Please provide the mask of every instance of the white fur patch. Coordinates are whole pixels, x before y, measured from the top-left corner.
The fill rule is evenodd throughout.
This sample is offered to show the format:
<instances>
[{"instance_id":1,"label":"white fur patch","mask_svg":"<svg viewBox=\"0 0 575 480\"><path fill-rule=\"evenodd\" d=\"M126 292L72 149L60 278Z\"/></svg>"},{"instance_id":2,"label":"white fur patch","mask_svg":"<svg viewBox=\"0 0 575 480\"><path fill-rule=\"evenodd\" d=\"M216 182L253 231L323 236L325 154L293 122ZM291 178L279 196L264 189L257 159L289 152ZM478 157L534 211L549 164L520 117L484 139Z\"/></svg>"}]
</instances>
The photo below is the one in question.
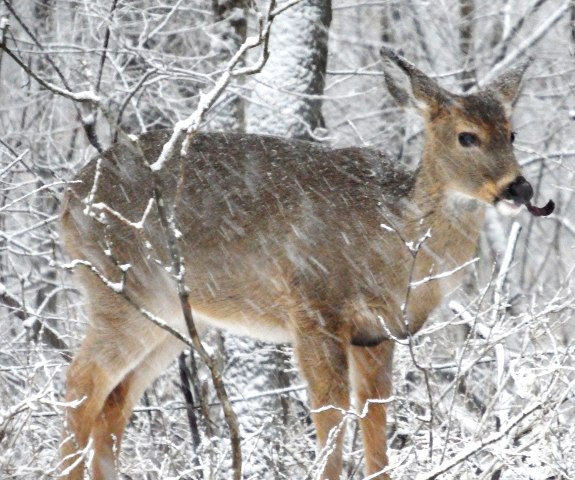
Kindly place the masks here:
<instances>
[{"instance_id":1,"label":"white fur patch","mask_svg":"<svg viewBox=\"0 0 575 480\"><path fill-rule=\"evenodd\" d=\"M511 201L506 200L502 200L497 202L495 206L498 212L499 213L505 216L514 216L518 214L521 210L523 206L517 205Z\"/></svg>"},{"instance_id":2,"label":"white fur patch","mask_svg":"<svg viewBox=\"0 0 575 480\"><path fill-rule=\"evenodd\" d=\"M248 318L236 319L227 319L214 318L196 311L192 309L193 318L198 324L209 325L224 330L237 335L250 337L254 339L259 340L277 343L292 342L291 335L287 327L256 320L252 320Z\"/></svg>"},{"instance_id":3,"label":"white fur patch","mask_svg":"<svg viewBox=\"0 0 575 480\"><path fill-rule=\"evenodd\" d=\"M477 210L481 206L482 202L473 197L469 195L456 190L448 190L446 197L446 206L453 211L457 212L462 210L468 212Z\"/></svg>"},{"instance_id":4,"label":"white fur patch","mask_svg":"<svg viewBox=\"0 0 575 480\"><path fill-rule=\"evenodd\" d=\"M250 337L254 339L277 343L291 342L292 338L288 327L279 322L271 323L263 319L251 318L240 313L234 318L224 317L216 318L198 311L192 307L192 315L200 334L209 326L218 328L237 335ZM160 293L145 300L140 298L140 302L150 311L154 312L171 326L183 334L187 336L187 329L176 289L173 286L173 280L170 275L166 273L164 269L158 269L159 275L155 278L157 286L150 290ZM166 285L171 285L166 290Z\"/></svg>"}]
</instances>

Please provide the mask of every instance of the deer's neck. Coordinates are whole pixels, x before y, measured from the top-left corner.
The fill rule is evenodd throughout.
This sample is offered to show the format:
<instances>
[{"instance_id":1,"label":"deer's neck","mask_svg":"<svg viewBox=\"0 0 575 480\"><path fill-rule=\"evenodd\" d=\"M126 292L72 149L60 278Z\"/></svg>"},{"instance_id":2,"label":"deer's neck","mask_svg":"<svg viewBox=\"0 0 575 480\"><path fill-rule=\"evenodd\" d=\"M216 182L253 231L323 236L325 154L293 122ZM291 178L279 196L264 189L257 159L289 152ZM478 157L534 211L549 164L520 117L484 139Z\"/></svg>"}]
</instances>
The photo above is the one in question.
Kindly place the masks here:
<instances>
[{"instance_id":1,"label":"deer's neck","mask_svg":"<svg viewBox=\"0 0 575 480\"><path fill-rule=\"evenodd\" d=\"M475 200L453 191L437 169L436 165L429 162L422 162L417 178L412 197L413 208L406 222L406 236L415 246L419 243L420 247L416 254L411 275L411 284L421 284L412 290L409 304L410 330L417 331L431 312L437 305L445 293L453 288L461 279L461 269L447 276L444 274L458 269L475 255L479 236L484 217L484 206ZM439 276L441 280L432 280Z\"/></svg>"},{"instance_id":2,"label":"deer's neck","mask_svg":"<svg viewBox=\"0 0 575 480\"><path fill-rule=\"evenodd\" d=\"M449 248L444 252L435 252L441 256L447 258L461 250L446 238L448 236L463 241L462 247L467 249L468 257L475 252L477 241L484 219L484 206L481 202L459 192L452 188L441 167L441 162L434 159L428 154L423 157L412 194L413 214L408 221L410 240L414 241L429 231L431 236L425 243L443 245Z\"/></svg>"}]
</instances>

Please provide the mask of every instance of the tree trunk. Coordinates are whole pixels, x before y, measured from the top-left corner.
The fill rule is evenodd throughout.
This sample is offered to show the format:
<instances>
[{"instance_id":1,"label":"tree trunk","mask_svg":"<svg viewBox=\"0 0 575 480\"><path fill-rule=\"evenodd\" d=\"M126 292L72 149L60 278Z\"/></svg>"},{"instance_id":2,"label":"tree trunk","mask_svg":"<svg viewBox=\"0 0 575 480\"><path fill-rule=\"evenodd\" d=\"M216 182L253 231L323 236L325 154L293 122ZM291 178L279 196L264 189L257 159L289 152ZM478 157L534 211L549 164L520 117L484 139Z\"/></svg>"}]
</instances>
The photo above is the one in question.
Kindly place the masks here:
<instances>
[{"instance_id":1,"label":"tree trunk","mask_svg":"<svg viewBox=\"0 0 575 480\"><path fill-rule=\"evenodd\" d=\"M396 3L392 2L385 5L384 4L381 22L382 28L382 42L386 44L393 45L397 42L395 29L395 25L400 21L401 17L401 13Z\"/></svg>"},{"instance_id":2,"label":"tree trunk","mask_svg":"<svg viewBox=\"0 0 575 480\"><path fill-rule=\"evenodd\" d=\"M247 32L246 5L244 0L212 0L212 10L215 22L211 48L217 62L224 66L230 58L240 47L245 41ZM239 132L245 131L245 114L244 101L241 95L239 94L243 80L240 78L233 81L219 99L212 109L205 124L206 130L228 132L232 131Z\"/></svg>"},{"instance_id":3,"label":"tree trunk","mask_svg":"<svg viewBox=\"0 0 575 480\"><path fill-rule=\"evenodd\" d=\"M459 3L460 16L461 16L459 28L459 47L462 59L464 69L461 76L462 88L464 92L470 90L476 83L476 77L474 53L475 23L475 9L474 0L460 0Z\"/></svg>"},{"instance_id":4,"label":"tree trunk","mask_svg":"<svg viewBox=\"0 0 575 480\"><path fill-rule=\"evenodd\" d=\"M273 26L270 41L270 57L262 73L257 76L257 83L253 91L247 117L247 130L251 132L310 140L314 139L314 129L325 126L321 110L322 100L318 97L323 94L327 61L327 47L329 28L331 21L331 0L304 0L303 2L285 12L276 19Z\"/></svg>"}]
</instances>

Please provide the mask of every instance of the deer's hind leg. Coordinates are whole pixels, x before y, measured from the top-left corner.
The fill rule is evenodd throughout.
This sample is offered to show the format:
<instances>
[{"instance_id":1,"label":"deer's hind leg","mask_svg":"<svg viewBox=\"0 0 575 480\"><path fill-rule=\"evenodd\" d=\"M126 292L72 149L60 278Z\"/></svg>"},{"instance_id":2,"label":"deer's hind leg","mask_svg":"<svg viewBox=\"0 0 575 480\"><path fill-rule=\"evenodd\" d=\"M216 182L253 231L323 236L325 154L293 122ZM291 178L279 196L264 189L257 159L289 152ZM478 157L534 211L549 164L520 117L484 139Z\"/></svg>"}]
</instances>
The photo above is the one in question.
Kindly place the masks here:
<instances>
[{"instance_id":1,"label":"deer's hind leg","mask_svg":"<svg viewBox=\"0 0 575 480\"><path fill-rule=\"evenodd\" d=\"M165 341L169 334L153 325L119 295L114 293L98 279L90 274L83 277L83 282L90 294L90 323L85 340L68 369L66 401L77 405L66 407L61 448L62 459L62 477L68 480L82 480L84 476L84 456L91 437L94 442L102 436L101 419L120 415L112 412L123 410L133 403L125 399L133 386L136 377L133 373L156 348ZM168 314L174 314L174 303L164 302L157 304L153 311L160 310L163 306ZM94 463L97 464L100 451L106 451L105 444L101 444L102 448L94 444ZM125 405L120 410L116 405ZM98 424L98 432L94 431Z\"/></svg>"},{"instance_id":2,"label":"deer's hind leg","mask_svg":"<svg viewBox=\"0 0 575 480\"><path fill-rule=\"evenodd\" d=\"M89 334L81 349L70 366L68 372L68 390L66 398L67 402L80 401L76 408L67 408L62 447L63 470L74 464L88 444L91 437L94 454L93 461L94 480L107 480L116 478L115 471L116 459L124 429L134 406L148 385L159 375L182 348L181 343L163 331L157 329L154 339L148 338L150 347L144 346L145 339L138 339L139 347L128 346L124 349L105 347L101 340L93 340L94 336ZM77 466L70 470L64 477L69 480L82 480L84 473L83 461L79 461Z\"/></svg>"},{"instance_id":3,"label":"deer's hind leg","mask_svg":"<svg viewBox=\"0 0 575 480\"><path fill-rule=\"evenodd\" d=\"M95 453L93 467L94 479L116 479L116 463L124 430L134 407L147 387L161 374L182 349L183 344L169 334L165 340L144 358L141 363L130 372L114 389L108 396L95 422L92 432Z\"/></svg>"},{"instance_id":4,"label":"deer's hind leg","mask_svg":"<svg viewBox=\"0 0 575 480\"><path fill-rule=\"evenodd\" d=\"M121 384L129 373L148 352L131 347L123 351L117 346L115 341L108 343L96 332L94 327L90 327L88 334L81 348L68 368L66 402L77 404L66 408L65 419L61 450L63 461L62 469L63 477L69 480L82 480L84 475L84 462L81 457L85 454L96 420L105 404L109 395ZM116 396L124 392L121 388L116 392Z\"/></svg>"}]
</instances>

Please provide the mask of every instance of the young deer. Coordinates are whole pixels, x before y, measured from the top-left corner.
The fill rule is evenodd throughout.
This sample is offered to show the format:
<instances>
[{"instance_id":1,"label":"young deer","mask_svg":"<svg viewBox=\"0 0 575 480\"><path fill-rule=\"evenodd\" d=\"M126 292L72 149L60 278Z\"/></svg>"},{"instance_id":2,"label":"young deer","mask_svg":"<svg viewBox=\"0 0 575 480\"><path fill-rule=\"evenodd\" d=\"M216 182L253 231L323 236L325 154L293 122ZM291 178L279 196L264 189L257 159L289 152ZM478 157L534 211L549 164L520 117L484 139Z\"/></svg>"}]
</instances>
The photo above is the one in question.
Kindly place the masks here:
<instances>
[{"instance_id":1,"label":"young deer","mask_svg":"<svg viewBox=\"0 0 575 480\"><path fill-rule=\"evenodd\" d=\"M393 343L418 331L444 294L458 282L461 273L441 277L465 263L475 254L485 203L517 210L525 204L536 214L550 213L531 206L532 188L522 176L512 148L513 135L508 115L517 95L525 66L509 71L479 93L463 96L450 94L400 56L382 48L386 85L399 106L418 109L426 123L425 145L416 178L376 151L362 148L331 149L315 144L256 135L211 133L194 135L185 157L172 158L155 179L178 228L193 316L199 327L208 325L266 340L292 343L303 375L308 382L312 408L334 406L313 414L319 450L325 446L331 430L340 426L353 389L359 412L369 399L388 399L391 393ZM86 292L91 323L81 348L69 368L67 402L79 402L66 410L62 449L66 479L83 479L82 451L92 439L94 479L114 479L116 456L125 425L143 391L181 351L184 344L143 317L133 305L137 304L182 332L186 332L165 236L154 202L152 173L148 166L158 158L170 132L152 132L139 138L140 150L120 143L89 163L67 188L62 215L63 235L70 257L90 263L77 267L78 278ZM379 472L386 467L386 405L374 402L368 405L367 415L360 420L368 475ZM338 479L342 468L342 427L321 478ZM125 279L122 293L113 291L93 269L113 283ZM141 221L147 209L149 213L139 230L129 223Z\"/></svg>"}]
</instances>

